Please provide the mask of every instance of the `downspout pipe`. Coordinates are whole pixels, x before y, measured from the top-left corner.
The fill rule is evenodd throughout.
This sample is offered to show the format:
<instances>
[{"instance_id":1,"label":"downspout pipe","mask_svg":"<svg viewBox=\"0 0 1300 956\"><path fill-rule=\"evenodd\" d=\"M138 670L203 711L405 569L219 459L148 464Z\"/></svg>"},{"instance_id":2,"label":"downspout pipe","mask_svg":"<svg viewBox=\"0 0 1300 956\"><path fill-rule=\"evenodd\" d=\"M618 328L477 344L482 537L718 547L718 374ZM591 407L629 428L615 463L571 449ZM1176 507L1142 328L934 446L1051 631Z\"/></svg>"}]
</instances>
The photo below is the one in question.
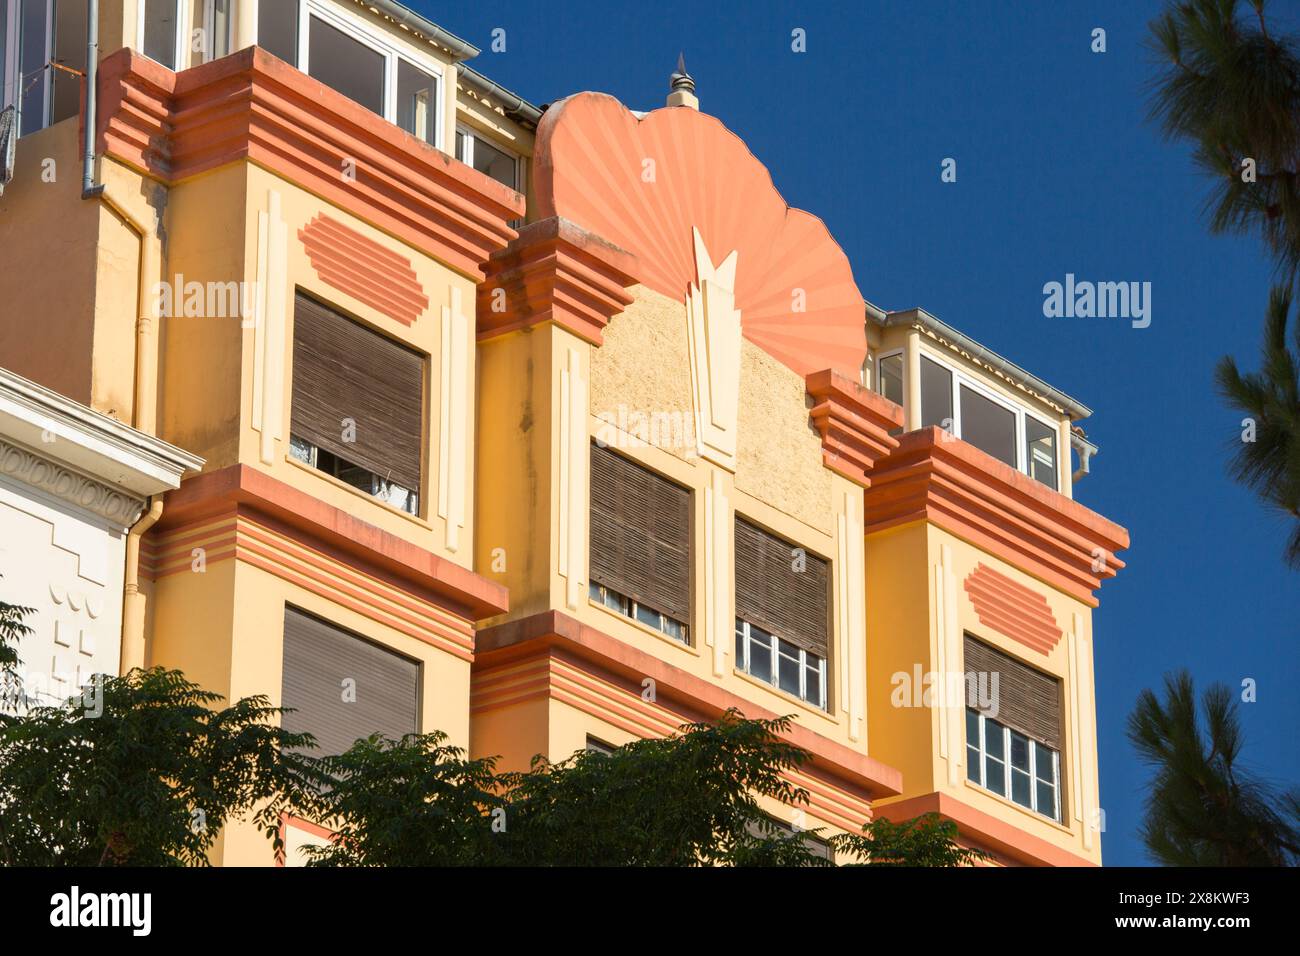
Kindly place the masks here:
<instances>
[{"instance_id":1,"label":"downspout pipe","mask_svg":"<svg viewBox=\"0 0 1300 956\"><path fill-rule=\"evenodd\" d=\"M83 195L94 189L94 171L97 130L97 92L99 13L99 0L88 0L86 94L85 127L83 152L82 189Z\"/></svg>"},{"instance_id":2,"label":"downspout pipe","mask_svg":"<svg viewBox=\"0 0 1300 956\"><path fill-rule=\"evenodd\" d=\"M101 184L96 183L97 97L99 2L88 0L86 95L83 159L82 199L102 201L137 234L139 240L136 339L136 360L132 422L135 429L150 435L156 435L157 373L157 328L150 304L150 291L161 276L161 241L157 224L147 225L136 217ZM146 597L139 591L141 537L161 518L164 497L155 494L141 517L128 531L125 560L122 619L121 673L146 664L145 629Z\"/></svg>"}]
</instances>

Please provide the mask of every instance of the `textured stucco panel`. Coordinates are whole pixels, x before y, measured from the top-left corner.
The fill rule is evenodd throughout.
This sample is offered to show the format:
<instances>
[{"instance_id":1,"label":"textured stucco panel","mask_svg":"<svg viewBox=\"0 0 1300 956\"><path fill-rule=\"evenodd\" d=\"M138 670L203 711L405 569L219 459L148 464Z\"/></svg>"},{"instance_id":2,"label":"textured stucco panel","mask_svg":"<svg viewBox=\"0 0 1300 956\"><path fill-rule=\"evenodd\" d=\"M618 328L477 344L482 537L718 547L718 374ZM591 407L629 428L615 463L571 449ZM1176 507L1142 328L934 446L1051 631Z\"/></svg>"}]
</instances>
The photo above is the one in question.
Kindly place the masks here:
<instances>
[{"instance_id":1,"label":"textured stucco panel","mask_svg":"<svg viewBox=\"0 0 1300 956\"><path fill-rule=\"evenodd\" d=\"M833 526L832 475L822 464L822 442L810 419L804 379L761 349L745 340L742 344L736 488L829 535Z\"/></svg>"}]
</instances>

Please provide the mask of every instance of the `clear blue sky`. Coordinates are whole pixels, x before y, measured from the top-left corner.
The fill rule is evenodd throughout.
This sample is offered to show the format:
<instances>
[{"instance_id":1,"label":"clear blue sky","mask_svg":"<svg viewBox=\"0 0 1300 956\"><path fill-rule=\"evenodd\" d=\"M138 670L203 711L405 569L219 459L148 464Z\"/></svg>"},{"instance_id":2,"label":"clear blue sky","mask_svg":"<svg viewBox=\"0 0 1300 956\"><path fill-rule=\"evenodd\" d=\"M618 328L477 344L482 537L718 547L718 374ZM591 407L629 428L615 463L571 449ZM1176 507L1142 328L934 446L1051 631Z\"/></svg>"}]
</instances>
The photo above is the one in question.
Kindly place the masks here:
<instances>
[{"instance_id":1,"label":"clear blue sky","mask_svg":"<svg viewBox=\"0 0 1300 956\"><path fill-rule=\"evenodd\" d=\"M1146 778L1124 736L1124 721L1138 693L1175 667L1188 666L1198 683L1258 681L1258 702L1242 706L1249 766L1280 784L1300 781L1300 654L1300 575L1281 566L1284 525L1225 476L1227 450L1241 420L1218 401L1211 384L1214 362L1227 352L1254 369L1272 271L1260 244L1252 237L1210 238L1201 213L1206 188L1183 146L1165 143L1145 118L1152 57L1143 44L1158 2L990 3L940 2L812 4L679 2L439 4L412 0L420 12L483 49L474 66L539 105L579 90L604 90L636 110L662 106L668 75L682 49L704 108L739 134L769 170L788 203L820 215L848 254L863 296L887 309L921 306L1094 408L1086 427L1102 451L1076 493L1081 502L1131 529L1128 568L1104 588L1094 622L1105 862L1114 865L1146 863L1137 835ZM1151 281L1152 325L1139 331L1122 320L1044 318L1042 286L1069 273L1098 281ZM959 163L956 184L940 183L940 162L949 156ZM790 33L797 26L807 31L807 53L791 53ZM1090 31L1107 30L1107 53L1090 53ZM507 52L489 53L495 27L506 29Z\"/></svg>"}]
</instances>

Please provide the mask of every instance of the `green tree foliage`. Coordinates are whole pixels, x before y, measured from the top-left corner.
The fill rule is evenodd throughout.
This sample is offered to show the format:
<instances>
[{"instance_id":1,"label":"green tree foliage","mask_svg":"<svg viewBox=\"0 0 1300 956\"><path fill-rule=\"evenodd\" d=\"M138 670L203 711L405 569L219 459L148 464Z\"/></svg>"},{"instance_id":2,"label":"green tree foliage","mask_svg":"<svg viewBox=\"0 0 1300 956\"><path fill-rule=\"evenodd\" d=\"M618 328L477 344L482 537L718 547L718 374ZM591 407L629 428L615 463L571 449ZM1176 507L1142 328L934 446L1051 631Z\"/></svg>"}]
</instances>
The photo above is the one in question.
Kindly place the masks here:
<instances>
[{"instance_id":1,"label":"green tree foliage","mask_svg":"<svg viewBox=\"0 0 1300 956\"><path fill-rule=\"evenodd\" d=\"M1142 759L1154 769L1149 802L1140 833L1150 857L1166 866L1294 866L1300 859L1300 794L1294 791L1278 796L1266 783L1244 772L1239 764L1243 740L1235 700L1228 687L1216 683L1202 694L1199 715L1192 677L1185 671L1166 676L1163 701L1150 690L1143 691L1128 721L1128 735Z\"/></svg>"},{"instance_id":2,"label":"green tree foliage","mask_svg":"<svg viewBox=\"0 0 1300 956\"><path fill-rule=\"evenodd\" d=\"M277 845L281 812L297 806L314 774L309 759L285 749L311 746L311 735L285 733L278 725L280 712L261 697L246 698L219 710L220 696L200 689L176 670L134 670L120 678L97 678L86 693L55 707L38 707L0 726L0 864L26 866L203 865L221 827L232 818L250 817Z\"/></svg>"},{"instance_id":3,"label":"green tree foliage","mask_svg":"<svg viewBox=\"0 0 1300 956\"><path fill-rule=\"evenodd\" d=\"M18 651L19 641L31 632L30 626L25 623L25 618L32 613L33 609L0 601L0 724L7 720L6 711L16 710L24 701L23 690L18 668L22 664Z\"/></svg>"},{"instance_id":4,"label":"green tree foliage","mask_svg":"<svg viewBox=\"0 0 1300 956\"><path fill-rule=\"evenodd\" d=\"M1164 66L1155 83L1151 114L1168 137L1191 143L1196 163L1209 174L1214 185L1206 204L1212 232L1259 232L1270 248L1288 285L1300 275L1300 91L1300 50L1294 37L1274 35L1267 25L1264 0L1188 0L1174 4L1152 24L1153 44Z\"/></svg>"},{"instance_id":5,"label":"green tree foliage","mask_svg":"<svg viewBox=\"0 0 1300 956\"><path fill-rule=\"evenodd\" d=\"M793 808L807 803L808 793L790 783L783 772L803 765L810 755L782 738L790 719L749 720L730 710L714 724L691 724L667 738L636 741L607 754L584 750L556 764L537 759L526 773L498 773L492 760L470 760L441 734L411 735L398 742L373 738L359 742L344 754L321 761L324 775L332 779L312 811L337 833L330 845L305 850L310 866L465 865L567 866L821 866L828 865L804 835L777 828L760 807L760 794ZM878 865L962 865L984 855L957 845L955 824L927 818L896 825L881 820L867 825L862 835L838 836L828 841L843 860Z\"/></svg>"},{"instance_id":6,"label":"green tree foliage","mask_svg":"<svg viewBox=\"0 0 1300 956\"><path fill-rule=\"evenodd\" d=\"M1243 374L1230 356L1222 359L1216 371L1217 386L1224 399L1252 420L1255 434L1234 442L1235 452L1231 467L1235 479L1254 490L1263 501L1295 521L1284 552L1289 565L1300 570L1300 319L1291 332L1295 343L1288 349L1287 326L1292 297L1290 289L1277 287L1271 293L1259 372Z\"/></svg>"}]
</instances>

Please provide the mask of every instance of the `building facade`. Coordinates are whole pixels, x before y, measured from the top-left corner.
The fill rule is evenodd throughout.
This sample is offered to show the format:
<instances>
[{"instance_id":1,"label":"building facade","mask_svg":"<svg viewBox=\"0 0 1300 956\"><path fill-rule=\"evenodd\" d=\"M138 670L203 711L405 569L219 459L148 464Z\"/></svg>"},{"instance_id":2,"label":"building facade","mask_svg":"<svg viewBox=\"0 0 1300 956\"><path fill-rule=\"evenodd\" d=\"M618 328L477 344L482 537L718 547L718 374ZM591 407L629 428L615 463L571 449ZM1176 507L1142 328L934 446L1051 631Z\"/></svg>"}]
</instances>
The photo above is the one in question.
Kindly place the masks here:
<instances>
[{"instance_id":1,"label":"building facade","mask_svg":"<svg viewBox=\"0 0 1300 956\"><path fill-rule=\"evenodd\" d=\"M643 114L603 94L579 93L540 109L471 69L473 46L391 1L105 0L98 5L93 164L79 176L87 101L61 92L62 70L35 96L28 66L61 51L80 69L58 0L48 4L45 34L20 19L32 4L1 3L9 39L0 75L22 108L13 178L0 197L0 243L17 266L0 278L0 365L203 459L202 470L165 495L123 573L138 580L144 637L123 645L120 667L164 664L229 697L266 693L333 751L368 733L441 730L476 755L500 755L506 768L662 733L735 707L751 716L795 715L791 738L814 756L792 779L811 794L806 809L768 808L783 824L854 831L875 814L900 819L933 809L958 823L963 839L1014 865L1100 863L1090 617L1100 583L1116 573L1127 532L1072 500L1093 449L1077 425L1087 408L921 310L885 313L864 301L846 257L819 218L786 205L763 165L721 121L700 111L689 76L675 73L667 106ZM270 846L250 828L233 825L214 850L217 863L272 863ZM324 837L313 822L289 820L289 848Z\"/></svg>"}]
</instances>

